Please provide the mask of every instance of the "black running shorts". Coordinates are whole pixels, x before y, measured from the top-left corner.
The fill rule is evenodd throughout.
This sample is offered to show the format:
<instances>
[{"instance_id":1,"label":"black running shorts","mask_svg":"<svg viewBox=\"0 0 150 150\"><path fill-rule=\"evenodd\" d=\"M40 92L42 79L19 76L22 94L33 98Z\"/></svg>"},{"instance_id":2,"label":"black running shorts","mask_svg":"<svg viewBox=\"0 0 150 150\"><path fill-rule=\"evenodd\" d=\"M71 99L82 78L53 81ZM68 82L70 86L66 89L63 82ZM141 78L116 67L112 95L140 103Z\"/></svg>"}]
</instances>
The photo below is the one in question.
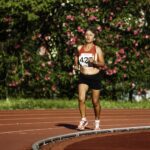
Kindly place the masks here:
<instances>
[{"instance_id":1,"label":"black running shorts","mask_svg":"<svg viewBox=\"0 0 150 150\"><path fill-rule=\"evenodd\" d=\"M88 85L90 89L94 89L99 90L101 89L101 77L100 79L101 75L100 77L100 71L99 73L92 75L86 75L82 73L80 73L79 78L79 84L84 84Z\"/></svg>"}]
</instances>

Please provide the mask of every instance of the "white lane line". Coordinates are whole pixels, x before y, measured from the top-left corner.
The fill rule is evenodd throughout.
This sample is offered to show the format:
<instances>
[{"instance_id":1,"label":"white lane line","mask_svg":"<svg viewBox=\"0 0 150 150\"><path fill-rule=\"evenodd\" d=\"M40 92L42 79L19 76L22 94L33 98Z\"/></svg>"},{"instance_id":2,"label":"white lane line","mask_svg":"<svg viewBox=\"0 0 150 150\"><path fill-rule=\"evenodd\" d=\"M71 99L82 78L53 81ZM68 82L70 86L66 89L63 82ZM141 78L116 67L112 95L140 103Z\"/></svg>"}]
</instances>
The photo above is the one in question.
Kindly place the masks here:
<instances>
[{"instance_id":1,"label":"white lane line","mask_svg":"<svg viewBox=\"0 0 150 150\"><path fill-rule=\"evenodd\" d=\"M16 117L19 116L17 117L28 116L60 116L60 113L62 113L62 112L58 112L50 113L52 112L46 113L27 113L25 112L21 114L17 114L20 112L13 114L14 113L8 114L2 114L0 110L0 116L3 117L7 117L5 116L9 117L8 116L12 117ZM132 115L131 113L132 111L131 109L131 112L126 112L128 113L121 112L120 114L119 116L118 114L118 112L114 112L110 113L103 112L102 115L106 116L111 115L109 116L115 115L115 118L117 114L119 117L121 115L125 116L130 114L130 116L136 115L134 116L144 115L150 115L150 109L147 113L147 110L145 113L145 110L141 112L136 112L136 113ZM79 112L63 112L64 113L62 114L72 115L79 114ZM87 110L87 114L91 114L92 113L93 115L93 110L92 112L88 112ZM149 114L148 113L149 111Z\"/></svg>"},{"instance_id":2,"label":"white lane line","mask_svg":"<svg viewBox=\"0 0 150 150\"><path fill-rule=\"evenodd\" d=\"M9 120L7 121L12 120L37 120L42 119L40 120L47 119L55 119L53 118L61 119L62 117L62 119L66 118L64 119L68 118L72 118L70 119L75 118L80 118L80 116L76 117L70 116L71 117L66 116L68 117L59 116L61 117L57 116L53 116L51 117L42 117L34 118L36 117L28 118L29 117L23 118L6 118L0 119L0 121L2 121ZM101 118L110 118L110 117L114 119L120 119L125 118L132 119L136 117L138 117L139 118L139 115L132 115L134 116L130 115L132 116L120 116L122 117L118 116L111 116L113 117L109 116L101 116ZM149 118L150 118L150 115L141 115L140 117ZM86 116L89 117L93 116L93 114L92 114L90 115Z\"/></svg>"},{"instance_id":3,"label":"white lane line","mask_svg":"<svg viewBox=\"0 0 150 150\"><path fill-rule=\"evenodd\" d=\"M49 130L53 130L66 129L66 127L56 127L52 128L46 128L34 129L22 130L18 130L10 131L0 132L0 135L7 134L19 133L20 134L26 132L31 132L40 131ZM142 125L147 126L148 125L149 127L150 124L142 123L136 124L138 123L134 124L120 124L106 125L103 124L102 126L103 128L106 127L119 127L117 126L121 127L125 127L124 126L126 127L131 126L144 126Z\"/></svg>"},{"instance_id":4,"label":"white lane line","mask_svg":"<svg viewBox=\"0 0 150 150\"><path fill-rule=\"evenodd\" d=\"M23 113L25 114L0 114L0 117L4 117L2 116L6 117L10 116L10 117L14 116L12 117L16 117L19 116L17 117L28 116L60 116L60 113L58 114L53 113L55 114L48 113L50 114L45 113L47 114L27 114ZM72 115L77 114L79 113L69 113L69 115L70 115L74 114ZM62 113L66 115L67 114L68 116L68 113Z\"/></svg>"},{"instance_id":5,"label":"white lane line","mask_svg":"<svg viewBox=\"0 0 150 150\"><path fill-rule=\"evenodd\" d=\"M40 122L28 122L24 123L20 122L12 123L1 123L0 126L9 126L18 125L16 126L21 125L29 125L44 124L48 124L63 123L67 123L65 122L69 123L71 122L67 120L64 122L60 122L60 120L56 121L52 121ZM101 119L102 122L107 122L112 121L110 122L115 121L130 121L128 120L133 121L149 121L150 124L150 119L148 118L146 118L142 119L144 118L132 119L133 118L129 119L123 119L125 118L120 119L116 119L112 118L114 119ZM87 121L91 122L94 120L89 120ZM73 122L78 122L76 121L70 121Z\"/></svg>"},{"instance_id":6,"label":"white lane line","mask_svg":"<svg viewBox=\"0 0 150 150\"><path fill-rule=\"evenodd\" d=\"M102 127L106 127L119 126L129 126L127 125L134 126L144 126L142 125L146 126L150 126L150 123L133 123L135 124L131 123L129 124L120 124L106 125L102 124Z\"/></svg>"},{"instance_id":7,"label":"white lane line","mask_svg":"<svg viewBox=\"0 0 150 150\"><path fill-rule=\"evenodd\" d=\"M19 116L17 117L28 116L60 116L60 113L57 114L53 113L55 114L50 113L32 114L33 113L29 114L25 114L27 113L21 114L12 114L14 113L10 114L1 114L0 112L0 117L10 117L8 116L12 117L16 117ZM119 115L117 114L119 113L107 113L109 114L105 113L102 113L102 115L106 116L110 116L115 115L116 118L116 115L119 116L122 115L120 116L125 116L130 114L130 116L134 116L145 115L150 115L150 112L149 114L146 112L139 112L135 114L131 114L131 112L129 113L125 114L127 113L122 113ZM68 112L64 113L63 111L63 114L68 115L68 114L71 115L77 115L80 113L76 112L72 112L74 113L70 112L72 113ZM87 115L93 114L93 112L87 112Z\"/></svg>"},{"instance_id":8,"label":"white lane line","mask_svg":"<svg viewBox=\"0 0 150 150\"><path fill-rule=\"evenodd\" d=\"M0 124L0 126L7 126L20 125L27 125L40 124L46 124L57 123L59 122L34 122L36 123L31 122L23 123L19 122L17 123L8 123Z\"/></svg>"},{"instance_id":9,"label":"white lane line","mask_svg":"<svg viewBox=\"0 0 150 150\"><path fill-rule=\"evenodd\" d=\"M10 119L4 118L6 119L0 119L1 120L21 120L19 119L26 120L37 120L42 119L40 120L45 119L49 119L60 118L58 119L63 118L80 118L78 117L65 117L61 116L63 117L46 117L32 118L14 118Z\"/></svg>"},{"instance_id":10,"label":"white lane line","mask_svg":"<svg viewBox=\"0 0 150 150\"><path fill-rule=\"evenodd\" d=\"M19 133L28 132L40 131L47 130L53 130L57 129L57 130L65 127L58 127L60 128L56 127L58 128L47 128L35 129L21 130L8 131L4 132L0 132L0 135L5 134Z\"/></svg>"}]
</instances>

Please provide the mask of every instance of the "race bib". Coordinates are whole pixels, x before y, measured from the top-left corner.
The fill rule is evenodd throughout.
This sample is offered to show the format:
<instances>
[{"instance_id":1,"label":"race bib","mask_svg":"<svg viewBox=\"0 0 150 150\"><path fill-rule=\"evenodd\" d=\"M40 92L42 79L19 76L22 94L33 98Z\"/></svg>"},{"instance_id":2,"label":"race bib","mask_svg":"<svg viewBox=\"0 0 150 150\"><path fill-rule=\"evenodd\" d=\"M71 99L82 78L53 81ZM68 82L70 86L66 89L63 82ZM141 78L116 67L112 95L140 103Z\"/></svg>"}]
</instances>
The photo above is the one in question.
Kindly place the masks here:
<instances>
[{"instance_id":1,"label":"race bib","mask_svg":"<svg viewBox=\"0 0 150 150\"><path fill-rule=\"evenodd\" d=\"M79 63L82 67L83 66L89 67L89 59L93 58L94 60L94 58L93 54L89 53L81 53L81 55L79 57Z\"/></svg>"}]
</instances>

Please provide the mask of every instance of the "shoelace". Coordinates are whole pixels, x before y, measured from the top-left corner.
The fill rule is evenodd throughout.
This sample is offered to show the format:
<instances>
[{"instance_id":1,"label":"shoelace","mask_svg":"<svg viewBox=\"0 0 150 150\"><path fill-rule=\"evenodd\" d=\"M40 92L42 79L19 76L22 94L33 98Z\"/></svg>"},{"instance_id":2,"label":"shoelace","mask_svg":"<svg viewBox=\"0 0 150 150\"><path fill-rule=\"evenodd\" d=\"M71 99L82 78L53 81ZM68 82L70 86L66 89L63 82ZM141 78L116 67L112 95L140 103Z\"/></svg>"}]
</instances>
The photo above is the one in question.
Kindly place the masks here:
<instances>
[{"instance_id":1,"label":"shoelace","mask_svg":"<svg viewBox=\"0 0 150 150\"><path fill-rule=\"evenodd\" d=\"M81 120L80 122L80 126L82 126L88 121Z\"/></svg>"}]
</instances>

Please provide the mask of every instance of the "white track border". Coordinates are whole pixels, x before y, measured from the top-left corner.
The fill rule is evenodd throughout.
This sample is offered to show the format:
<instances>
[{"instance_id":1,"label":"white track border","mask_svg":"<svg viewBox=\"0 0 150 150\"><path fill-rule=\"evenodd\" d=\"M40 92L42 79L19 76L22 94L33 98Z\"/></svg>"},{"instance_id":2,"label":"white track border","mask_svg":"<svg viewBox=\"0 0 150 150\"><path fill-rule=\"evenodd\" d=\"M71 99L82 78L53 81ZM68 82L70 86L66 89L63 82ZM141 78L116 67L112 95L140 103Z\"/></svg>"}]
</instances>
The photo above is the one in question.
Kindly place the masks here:
<instances>
[{"instance_id":1,"label":"white track border","mask_svg":"<svg viewBox=\"0 0 150 150\"><path fill-rule=\"evenodd\" d=\"M135 131L146 130L150 130L150 126L138 126L140 127L135 127L119 128L104 129L98 130L83 131L72 133L61 135L51 137L38 141L32 145L32 150L40 150L40 148L42 145L46 145L52 143L59 142L57 141L62 141L66 140L70 138L73 138L81 136L98 134L114 133L117 132L126 132Z\"/></svg>"}]
</instances>

